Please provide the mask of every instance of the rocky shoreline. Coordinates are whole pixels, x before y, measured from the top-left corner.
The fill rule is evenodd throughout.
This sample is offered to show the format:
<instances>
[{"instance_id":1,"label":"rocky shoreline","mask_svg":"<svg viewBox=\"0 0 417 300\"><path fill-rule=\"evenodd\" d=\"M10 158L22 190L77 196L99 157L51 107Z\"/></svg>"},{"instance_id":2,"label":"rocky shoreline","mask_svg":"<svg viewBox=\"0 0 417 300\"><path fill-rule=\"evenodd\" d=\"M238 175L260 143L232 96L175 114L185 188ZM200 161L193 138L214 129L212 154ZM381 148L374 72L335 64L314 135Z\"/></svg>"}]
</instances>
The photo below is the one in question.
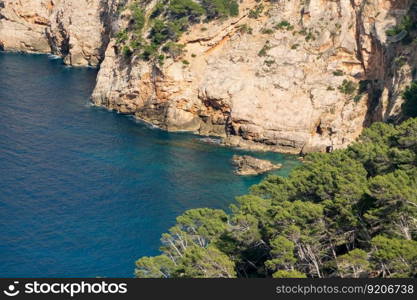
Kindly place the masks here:
<instances>
[{"instance_id":1,"label":"rocky shoreline","mask_svg":"<svg viewBox=\"0 0 417 300\"><path fill-rule=\"evenodd\" d=\"M235 173L242 176L255 175L263 174L264 173L282 168L282 164L275 164L267 160L260 159L250 156L246 155L240 156L235 154L232 159L233 164L237 167Z\"/></svg>"}]
</instances>

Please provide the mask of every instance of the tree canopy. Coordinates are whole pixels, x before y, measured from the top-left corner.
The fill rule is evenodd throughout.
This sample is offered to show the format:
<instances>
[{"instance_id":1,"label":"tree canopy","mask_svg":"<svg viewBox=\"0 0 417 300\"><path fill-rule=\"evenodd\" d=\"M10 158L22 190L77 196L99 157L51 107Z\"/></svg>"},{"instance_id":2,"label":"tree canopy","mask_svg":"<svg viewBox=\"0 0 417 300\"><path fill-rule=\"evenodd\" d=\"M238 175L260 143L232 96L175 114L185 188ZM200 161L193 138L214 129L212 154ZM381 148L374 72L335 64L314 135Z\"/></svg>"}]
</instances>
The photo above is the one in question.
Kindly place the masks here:
<instances>
[{"instance_id":1,"label":"tree canopy","mask_svg":"<svg viewBox=\"0 0 417 300\"><path fill-rule=\"evenodd\" d=\"M136 263L136 277L274 277L278 278L313 277L417 277L417 119L410 119L397 126L380 123L376 123L364 131L358 141L346 149L327 153L315 153L307 155L303 164L292 171L288 177L270 176L250 189L250 194L237 198L237 203L231 206L231 213L206 208L190 210L177 218L177 224L162 236L161 256L140 258Z\"/></svg>"}]
</instances>

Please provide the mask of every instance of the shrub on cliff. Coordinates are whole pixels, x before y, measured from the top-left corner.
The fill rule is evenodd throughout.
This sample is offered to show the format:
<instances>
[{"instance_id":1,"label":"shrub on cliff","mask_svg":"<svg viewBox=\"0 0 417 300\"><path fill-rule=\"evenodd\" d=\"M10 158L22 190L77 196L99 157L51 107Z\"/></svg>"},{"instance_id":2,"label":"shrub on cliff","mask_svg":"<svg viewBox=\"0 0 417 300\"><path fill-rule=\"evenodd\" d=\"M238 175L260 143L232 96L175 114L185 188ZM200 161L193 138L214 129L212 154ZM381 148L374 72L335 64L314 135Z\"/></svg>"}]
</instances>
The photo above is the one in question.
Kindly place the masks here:
<instances>
[{"instance_id":1,"label":"shrub on cliff","mask_svg":"<svg viewBox=\"0 0 417 300\"><path fill-rule=\"evenodd\" d=\"M180 18L187 17L191 19L191 20L195 20L200 16L204 14L205 12L204 8L199 4L198 3L193 1L194 0L171 0L168 9L170 14L175 18Z\"/></svg>"},{"instance_id":2,"label":"shrub on cliff","mask_svg":"<svg viewBox=\"0 0 417 300\"><path fill-rule=\"evenodd\" d=\"M204 8L206 10L206 14L209 19L219 18L220 17L237 16L239 13L239 6L236 0L201 0L201 4Z\"/></svg>"},{"instance_id":3,"label":"shrub on cliff","mask_svg":"<svg viewBox=\"0 0 417 300\"><path fill-rule=\"evenodd\" d=\"M341 85L338 88L340 92L347 95L351 95L355 93L357 90L358 86L355 82L351 81L345 79Z\"/></svg>"},{"instance_id":4,"label":"shrub on cliff","mask_svg":"<svg viewBox=\"0 0 417 300\"><path fill-rule=\"evenodd\" d=\"M288 177L270 176L259 184L252 187L249 194L238 198L229 215L220 210L198 209L188 211L177 219L177 224L162 236L162 255L151 258L147 257L137 260L136 276L141 277L330 277L336 276L343 277L375 276L382 277L417 277L417 119L410 119L399 126L377 123L365 130L358 142L344 150L338 150L329 154L317 153L306 156L304 164L292 171Z\"/></svg>"},{"instance_id":5,"label":"shrub on cliff","mask_svg":"<svg viewBox=\"0 0 417 300\"><path fill-rule=\"evenodd\" d=\"M160 50L169 42L177 42L182 34L186 31L191 24L201 22L203 18L207 21L218 18L224 18L232 16L237 16L239 13L239 6L237 0L203 0L199 1L189 0L162 0L156 3L148 18L146 15L143 2L135 1L128 7L131 16L127 27L116 34L116 44L120 45L123 54L129 53L128 57L135 52L144 59L149 60L159 60L161 56ZM146 37L144 28L149 28L148 34ZM150 45L146 42L149 41Z\"/></svg>"}]
</instances>

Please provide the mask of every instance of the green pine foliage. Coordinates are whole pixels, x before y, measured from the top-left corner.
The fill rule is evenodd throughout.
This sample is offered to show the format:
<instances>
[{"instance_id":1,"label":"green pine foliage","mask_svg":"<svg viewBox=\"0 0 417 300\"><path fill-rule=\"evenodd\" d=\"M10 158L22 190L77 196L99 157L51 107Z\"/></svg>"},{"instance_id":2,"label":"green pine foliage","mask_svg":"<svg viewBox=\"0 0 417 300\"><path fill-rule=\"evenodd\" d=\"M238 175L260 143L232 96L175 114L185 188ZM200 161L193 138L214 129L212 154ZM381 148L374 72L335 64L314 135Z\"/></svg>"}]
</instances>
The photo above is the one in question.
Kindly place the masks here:
<instances>
[{"instance_id":1,"label":"green pine foliage","mask_svg":"<svg viewBox=\"0 0 417 300\"><path fill-rule=\"evenodd\" d=\"M403 94L403 97L405 101L403 105L403 111L406 117L417 117L417 82L412 82L411 86L407 87Z\"/></svg>"},{"instance_id":2,"label":"green pine foliage","mask_svg":"<svg viewBox=\"0 0 417 300\"><path fill-rule=\"evenodd\" d=\"M415 25L411 16L405 16L398 25L394 26L394 27L387 30L386 33L387 36L394 36L402 32L403 31L410 31Z\"/></svg>"},{"instance_id":3,"label":"green pine foliage","mask_svg":"<svg viewBox=\"0 0 417 300\"><path fill-rule=\"evenodd\" d=\"M293 170L288 177L270 176L262 182L252 187L249 194L238 198L228 215L224 211L204 208L189 210L179 217L175 226L162 236L161 256L140 258L136 263L136 276L165 278L180 277L264 277L287 278L316 277L417 277L417 119L410 119L397 126L377 122L364 132L357 143L344 150L338 150L331 153L314 153L306 156L304 164Z\"/></svg>"}]
</instances>

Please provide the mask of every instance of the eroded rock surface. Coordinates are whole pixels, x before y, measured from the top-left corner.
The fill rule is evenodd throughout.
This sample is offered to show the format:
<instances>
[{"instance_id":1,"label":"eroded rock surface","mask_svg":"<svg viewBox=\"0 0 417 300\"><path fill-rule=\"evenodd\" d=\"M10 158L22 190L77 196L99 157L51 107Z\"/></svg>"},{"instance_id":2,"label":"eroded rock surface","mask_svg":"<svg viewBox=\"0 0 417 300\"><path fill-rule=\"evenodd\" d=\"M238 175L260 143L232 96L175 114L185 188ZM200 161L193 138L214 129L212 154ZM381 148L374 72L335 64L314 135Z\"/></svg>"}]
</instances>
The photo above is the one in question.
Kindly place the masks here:
<instances>
[{"instance_id":1,"label":"eroded rock surface","mask_svg":"<svg viewBox=\"0 0 417 300\"><path fill-rule=\"evenodd\" d=\"M62 56L67 64L78 66L97 66L101 62L110 37L111 26L119 0L102 1L68 0L3 0L0 5L0 43L4 50L43 53L51 53Z\"/></svg>"},{"instance_id":2,"label":"eroded rock surface","mask_svg":"<svg viewBox=\"0 0 417 300\"><path fill-rule=\"evenodd\" d=\"M232 159L233 163L237 168L235 173L238 175L244 175L242 176L251 175L256 175L268 172L274 170L279 169L283 166L280 164L275 164L267 160L260 159L250 156L246 155L242 156L234 155Z\"/></svg>"}]
</instances>

